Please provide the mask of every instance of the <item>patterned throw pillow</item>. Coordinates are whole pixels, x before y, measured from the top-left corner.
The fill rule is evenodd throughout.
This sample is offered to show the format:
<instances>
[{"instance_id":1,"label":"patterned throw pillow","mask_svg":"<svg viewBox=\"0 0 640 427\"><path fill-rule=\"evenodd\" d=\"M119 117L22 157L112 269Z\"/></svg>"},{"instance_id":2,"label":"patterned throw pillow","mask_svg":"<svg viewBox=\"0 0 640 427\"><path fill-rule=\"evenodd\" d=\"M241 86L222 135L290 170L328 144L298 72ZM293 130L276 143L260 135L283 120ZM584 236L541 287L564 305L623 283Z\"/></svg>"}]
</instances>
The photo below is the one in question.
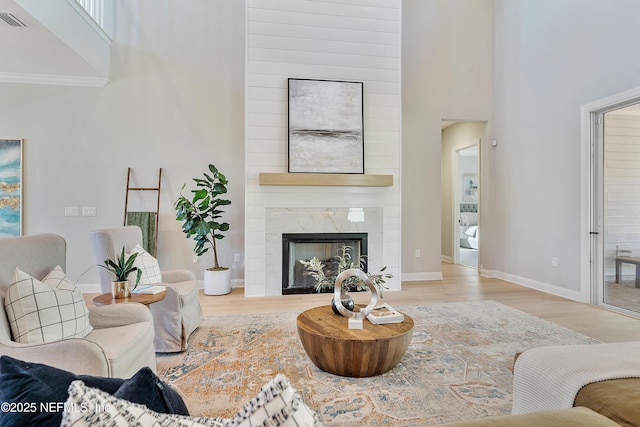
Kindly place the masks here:
<instances>
[{"instance_id":1,"label":"patterned throw pillow","mask_svg":"<svg viewBox=\"0 0 640 427\"><path fill-rule=\"evenodd\" d=\"M322 423L316 413L306 406L302 400L301 396L291 385L287 377L282 374L278 374L265 385L261 389L256 396L246 403L240 411L225 423L225 427L267 427L278 426L285 427L308 426L321 427Z\"/></svg>"},{"instance_id":2,"label":"patterned throw pillow","mask_svg":"<svg viewBox=\"0 0 640 427\"><path fill-rule=\"evenodd\" d=\"M120 399L99 390L88 387L80 380L73 382L69 388L69 397L64 406L65 410L61 427L104 426L127 426L128 421L135 420L137 427L168 425L179 427L297 427L322 427L322 423L316 413L307 407L302 400L300 394L292 388L287 377L279 373L231 419L217 418L189 417L177 415L160 414L152 411L143 406Z\"/></svg>"},{"instance_id":3,"label":"patterned throw pillow","mask_svg":"<svg viewBox=\"0 0 640 427\"><path fill-rule=\"evenodd\" d=\"M70 281L65 273L60 266L56 266L53 270L48 273L42 281L44 283L48 285L53 289L60 290L79 291L75 284Z\"/></svg>"},{"instance_id":4,"label":"patterned throw pillow","mask_svg":"<svg viewBox=\"0 0 640 427\"><path fill-rule=\"evenodd\" d=\"M134 422L137 427L154 427L163 426L186 427L224 427L224 418L203 418L157 413L140 404L133 403L126 400L117 398L98 389L88 387L80 380L75 380L69 387L69 396L64 406L61 427L82 427L131 426Z\"/></svg>"},{"instance_id":5,"label":"patterned throw pillow","mask_svg":"<svg viewBox=\"0 0 640 427\"><path fill-rule=\"evenodd\" d=\"M142 285L149 285L162 283L162 276L157 259L144 250L140 245L136 245L128 256L135 253L138 254L134 263L134 266L141 270L142 273L139 284ZM135 275L138 274L134 272L130 276L130 280L135 281Z\"/></svg>"},{"instance_id":6,"label":"patterned throw pillow","mask_svg":"<svg viewBox=\"0 0 640 427\"><path fill-rule=\"evenodd\" d=\"M53 270L41 281L16 268L13 282L8 289L5 299L5 309L10 325L14 341L22 343L35 343L50 342L68 338L82 338L89 334L93 329L89 322L89 315L87 307L81 292L67 279L62 269L58 266Z\"/></svg>"}]
</instances>

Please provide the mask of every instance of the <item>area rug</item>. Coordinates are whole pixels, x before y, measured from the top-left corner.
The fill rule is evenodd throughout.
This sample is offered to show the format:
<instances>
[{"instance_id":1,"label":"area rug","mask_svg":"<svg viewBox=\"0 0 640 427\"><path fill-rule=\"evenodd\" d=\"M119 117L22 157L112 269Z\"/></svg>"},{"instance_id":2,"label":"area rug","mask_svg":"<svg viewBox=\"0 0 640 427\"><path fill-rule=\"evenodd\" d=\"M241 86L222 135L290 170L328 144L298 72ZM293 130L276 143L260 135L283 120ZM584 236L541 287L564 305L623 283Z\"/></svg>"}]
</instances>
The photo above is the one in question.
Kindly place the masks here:
<instances>
[{"instance_id":1,"label":"area rug","mask_svg":"<svg viewBox=\"0 0 640 427\"><path fill-rule=\"evenodd\" d=\"M214 316L205 318L202 325L189 339L189 349L183 353L158 356L158 372L160 377L181 391L187 399L193 415L230 417L270 379L278 373L284 373L303 395L306 403L317 412L327 426L424 426L510 413L513 359L516 353L536 346L594 343L598 341L493 301L422 305L408 305L395 307L414 318L413 339L406 354L397 366L383 375L367 378L346 378L326 373L315 367L306 354L297 336L295 313Z\"/></svg>"}]
</instances>

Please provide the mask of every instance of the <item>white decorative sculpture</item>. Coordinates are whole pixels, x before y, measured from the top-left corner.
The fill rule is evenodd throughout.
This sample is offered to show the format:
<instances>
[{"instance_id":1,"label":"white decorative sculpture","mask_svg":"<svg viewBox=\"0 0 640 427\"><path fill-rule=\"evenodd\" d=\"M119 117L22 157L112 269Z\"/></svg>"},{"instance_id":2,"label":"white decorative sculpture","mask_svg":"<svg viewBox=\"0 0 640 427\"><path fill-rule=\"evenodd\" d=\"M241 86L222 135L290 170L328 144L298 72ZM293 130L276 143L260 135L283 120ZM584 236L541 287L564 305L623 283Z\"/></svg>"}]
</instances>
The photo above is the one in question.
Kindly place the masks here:
<instances>
[{"instance_id":1,"label":"white decorative sculpture","mask_svg":"<svg viewBox=\"0 0 640 427\"><path fill-rule=\"evenodd\" d=\"M376 307L378 299L378 293L376 287L365 273L361 269L353 268L344 271L337 276L334 288L334 304L341 315L349 318L349 329L362 329L362 320ZM343 295L342 282L353 275L364 282L371 292L371 302L364 308L362 308L358 311L352 311L343 306L341 300Z\"/></svg>"}]
</instances>

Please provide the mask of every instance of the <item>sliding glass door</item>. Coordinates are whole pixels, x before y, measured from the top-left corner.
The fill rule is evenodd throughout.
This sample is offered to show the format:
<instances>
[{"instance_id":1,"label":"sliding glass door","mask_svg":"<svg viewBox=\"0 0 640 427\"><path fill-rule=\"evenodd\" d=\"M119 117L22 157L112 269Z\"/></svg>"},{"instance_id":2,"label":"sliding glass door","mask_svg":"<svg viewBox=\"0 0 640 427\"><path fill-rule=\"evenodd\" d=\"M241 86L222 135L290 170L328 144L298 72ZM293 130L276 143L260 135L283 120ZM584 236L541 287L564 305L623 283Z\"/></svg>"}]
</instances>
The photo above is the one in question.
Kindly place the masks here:
<instances>
[{"instance_id":1,"label":"sliding glass door","mask_svg":"<svg viewBox=\"0 0 640 427\"><path fill-rule=\"evenodd\" d=\"M601 237L601 288L597 293L598 303L618 310L636 315L640 315L640 104L634 104L599 114L597 119L596 158L599 179L596 180L596 197L601 225L599 228Z\"/></svg>"}]
</instances>

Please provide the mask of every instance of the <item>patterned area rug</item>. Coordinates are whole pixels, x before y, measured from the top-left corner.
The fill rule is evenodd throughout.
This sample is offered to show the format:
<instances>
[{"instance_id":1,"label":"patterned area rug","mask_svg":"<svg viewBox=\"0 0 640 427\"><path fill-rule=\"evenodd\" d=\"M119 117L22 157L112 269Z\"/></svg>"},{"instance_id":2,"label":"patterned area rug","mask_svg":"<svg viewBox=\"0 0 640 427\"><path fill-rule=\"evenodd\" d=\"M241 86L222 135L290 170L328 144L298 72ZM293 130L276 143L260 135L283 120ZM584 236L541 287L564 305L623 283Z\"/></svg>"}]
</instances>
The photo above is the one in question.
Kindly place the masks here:
<instances>
[{"instance_id":1,"label":"patterned area rug","mask_svg":"<svg viewBox=\"0 0 640 427\"><path fill-rule=\"evenodd\" d=\"M178 354L158 356L158 372L160 377L179 389L187 397L191 413L195 415L229 417L265 383L278 373L284 373L303 395L306 403L318 413L327 426L424 426L510 413L513 357L515 353L537 346L593 343L597 341L496 302L484 301L395 307L413 318L415 323L412 342L401 362L392 370L380 376L367 378L346 378L326 373L316 368L307 356L297 336L295 313L215 316L206 318L201 326L190 338L188 351Z\"/></svg>"}]
</instances>

